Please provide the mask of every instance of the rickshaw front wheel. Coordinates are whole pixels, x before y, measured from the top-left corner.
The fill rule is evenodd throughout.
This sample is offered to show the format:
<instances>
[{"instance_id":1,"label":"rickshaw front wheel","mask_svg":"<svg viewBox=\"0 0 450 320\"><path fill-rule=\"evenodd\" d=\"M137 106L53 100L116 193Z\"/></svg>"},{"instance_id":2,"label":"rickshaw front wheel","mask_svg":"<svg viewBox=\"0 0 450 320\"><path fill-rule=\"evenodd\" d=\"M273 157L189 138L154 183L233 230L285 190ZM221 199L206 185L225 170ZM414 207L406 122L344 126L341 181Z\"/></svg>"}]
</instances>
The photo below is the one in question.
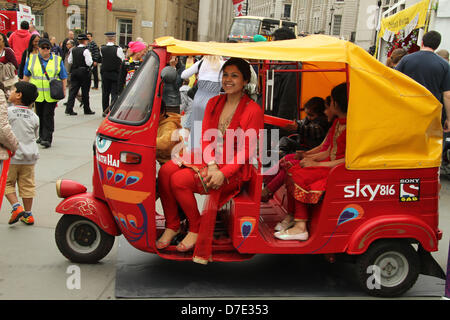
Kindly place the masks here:
<instances>
[{"instance_id":1,"label":"rickshaw front wheel","mask_svg":"<svg viewBox=\"0 0 450 320\"><path fill-rule=\"evenodd\" d=\"M69 260L76 263L96 263L105 257L110 251L115 241L115 237L106 233L93 222L83 217L74 215L63 215L60 219L55 230L55 238L57 246L61 253Z\"/></svg>"},{"instance_id":2,"label":"rickshaw front wheel","mask_svg":"<svg viewBox=\"0 0 450 320\"><path fill-rule=\"evenodd\" d=\"M411 288L417 280L421 268L420 263L420 259L417 252L408 241L401 239L391 239L387 240L379 240L373 243L366 252L357 258L356 267L359 283L363 290L370 295L380 297L391 297L400 296Z\"/></svg>"}]
</instances>

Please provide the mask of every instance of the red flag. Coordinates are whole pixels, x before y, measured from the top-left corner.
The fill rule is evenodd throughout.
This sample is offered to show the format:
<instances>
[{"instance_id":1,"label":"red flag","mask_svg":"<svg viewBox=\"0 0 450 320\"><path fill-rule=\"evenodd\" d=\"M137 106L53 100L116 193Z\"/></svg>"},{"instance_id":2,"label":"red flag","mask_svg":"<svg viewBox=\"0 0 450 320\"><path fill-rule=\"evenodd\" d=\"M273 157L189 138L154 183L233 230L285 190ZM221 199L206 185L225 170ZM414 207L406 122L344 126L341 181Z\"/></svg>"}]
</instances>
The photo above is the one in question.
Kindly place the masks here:
<instances>
[{"instance_id":1,"label":"red flag","mask_svg":"<svg viewBox=\"0 0 450 320\"><path fill-rule=\"evenodd\" d=\"M62 0L62 1L63 6L67 6L65 7L69 6L69 0Z\"/></svg>"},{"instance_id":2,"label":"red flag","mask_svg":"<svg viewBox=\"0 0 450 320\"><path fill-rule=\"evenodd\" d=\"M114 0L107 0L107 10L112 11L113 1Z\"/></svg>"},{"instance_id":3,"label":"red flag","mask_svg":"<svg viewBox=\"0 0 450 320\"><path fill-rule=\"evenodd\" d=\"M242 16L243 14L243 4L244 0L233 0L233 4L235 13L235 16Z\"/></svg>"},{"instance_id":4,"label":"red flag","mask_svg":"<svg viewBox=\"0 0 450 320\"><path fill-rule=\"evenodd\" d=\"M12 3L17 3L17 0L7 0L7 2Z\"/></svg>"}]
</instances>

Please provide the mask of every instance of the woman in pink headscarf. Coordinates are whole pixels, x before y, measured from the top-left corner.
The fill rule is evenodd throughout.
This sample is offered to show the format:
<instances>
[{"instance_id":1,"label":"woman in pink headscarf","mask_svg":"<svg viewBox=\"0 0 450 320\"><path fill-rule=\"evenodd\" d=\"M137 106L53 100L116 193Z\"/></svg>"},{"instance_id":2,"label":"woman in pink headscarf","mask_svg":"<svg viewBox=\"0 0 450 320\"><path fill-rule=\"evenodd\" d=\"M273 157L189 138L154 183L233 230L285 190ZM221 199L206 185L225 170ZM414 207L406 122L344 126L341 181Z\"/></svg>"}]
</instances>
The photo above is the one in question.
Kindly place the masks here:
<instances>
[{"instance_id":1,"label":"woman in pink headscarf","mask_svg":"<svg viewBox=\"0 0 450 320\"><path fill-rule=\"evenodd\" d=\"M138 41L134 42L130 42L128 46L129 46L129 50L130 54L128 58L122 62L119 74L118 85L118 93L120 94L132 78L134 74L140 66L142 62L142 59L147 52L147 46L145 43Z\"/></svg>"}]
</instances>

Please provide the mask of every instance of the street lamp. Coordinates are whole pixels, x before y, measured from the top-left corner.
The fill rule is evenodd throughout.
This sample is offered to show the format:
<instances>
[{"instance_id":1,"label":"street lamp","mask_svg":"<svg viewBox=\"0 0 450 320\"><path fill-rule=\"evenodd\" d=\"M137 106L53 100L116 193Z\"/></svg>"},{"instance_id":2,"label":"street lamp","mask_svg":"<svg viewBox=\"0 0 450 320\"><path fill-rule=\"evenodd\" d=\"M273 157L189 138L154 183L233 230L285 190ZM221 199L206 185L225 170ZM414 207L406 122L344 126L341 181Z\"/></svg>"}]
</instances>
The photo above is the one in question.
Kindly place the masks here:
<instances>
[{"instance_id":1,"label":"street lamp","mask_svg":"<svg viewBox=\"0 0 450 320\"><path fill-rule=\"evenodd\" d=\"M335 9L333 6L330 9L331 14L330 18L329 27L329 35L333 34L332 33L332 26L333 16Z\"/></svg>"},{"instance_id":2,"label":"street lamp","mask_svg":"<svg viewBox=\"0 0 450 320\"><path fill-rule=\"evenodd\" d=\"M380 0L378 0L377 4L378 6L376 18L375 33L374 41L374 45L376 45L377 37L377 29L380 22L380 18L381 10L382 1Z\"/></svg>"}]
</instances>

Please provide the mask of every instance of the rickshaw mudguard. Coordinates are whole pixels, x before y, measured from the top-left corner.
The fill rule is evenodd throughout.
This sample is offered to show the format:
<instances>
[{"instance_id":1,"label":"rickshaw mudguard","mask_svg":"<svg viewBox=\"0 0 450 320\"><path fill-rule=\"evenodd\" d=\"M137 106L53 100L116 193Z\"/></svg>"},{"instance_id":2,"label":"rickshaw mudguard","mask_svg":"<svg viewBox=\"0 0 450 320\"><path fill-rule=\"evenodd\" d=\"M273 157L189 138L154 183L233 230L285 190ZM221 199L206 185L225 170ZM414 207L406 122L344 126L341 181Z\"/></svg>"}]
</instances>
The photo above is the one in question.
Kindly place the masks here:
<instances>
[{"instance_id":1,"label":"rickshaw mudguard","mask_svg":"<svg viewBox=\"0 0 450 320\"><path fill-rule=\"evenodd\" d=\"M93 222L105 232L113 236L119 236L121 233L115 222L113 215L107 205L99 199L95 198L92 193L87 192L74 195L67 198L60 202L56 208L57 213L68 215L76 215L81 216Z\"/></svg>"},{"instance_id":2,"label":"rickshaw mudguard","mask_svg":"<svg viewBox=\"0 0 450 320\"><path fill-rule=\"evenodd\" d=\"M433 231L431 227L417 217L409 215L386 215L382 217L370 219L359 227L353 234L349 241L348 246L346 251L348 254L355 255L364 253L375 240L382 239L413 239L418 241L425 251L432 252L438 250L438 241L437 232Z\"/></svg>"}]
</instances>

